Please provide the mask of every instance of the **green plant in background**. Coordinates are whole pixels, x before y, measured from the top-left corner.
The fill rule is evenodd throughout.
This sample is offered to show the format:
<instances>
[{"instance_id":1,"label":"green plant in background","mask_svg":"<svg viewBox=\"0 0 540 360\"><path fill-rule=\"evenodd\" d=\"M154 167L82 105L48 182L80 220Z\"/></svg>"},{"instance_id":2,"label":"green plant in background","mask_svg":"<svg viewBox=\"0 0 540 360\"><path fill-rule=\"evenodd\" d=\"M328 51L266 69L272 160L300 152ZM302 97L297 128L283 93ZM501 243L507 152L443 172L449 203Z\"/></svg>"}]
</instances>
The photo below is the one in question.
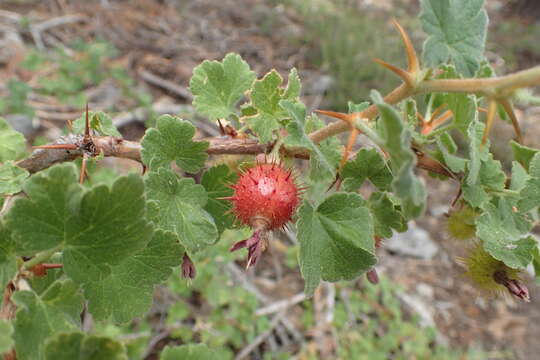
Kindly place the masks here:
<instances>
[{"instance_id":1,"label":"green plant in background","mask_svg":"<svg viewBox=\"0 0 540 360\"><path fill-rule=\"evenodd\" d=\"M34 114L34 110L26 104L27 97L31 89L27 84L21 81L15 80L11 80L7 82L7 96L0 98L0 114L22 114L31 116Z\"/></svg>"},{"instance_id":2,"label":"green plant in background","mask_svg":"<svg viewBox=\"0 0 540 360\"><path fill-rule=\"evenodd\" d=\"M241 228L230 213L236 169L278 166L297 168L296 174L279 170L279 178L296 179L310 185L299 203L289 203L298 243L297 261L304 283L304 294L308 298L315 294L322 281L354 280L367 272L369 281L376 282L377 247L395 231L406 231L408 221L423 216L428 193L415 168L425 169L442 181L454 181L461 190L451 207L468 207L476 214L467 231L491 267L468 266L469 276L481 268L483 276L517 299L529 301L529 294L519 275L530 263L540 275L540 251L530 231L539 222L540 192L540 153L515 141L508 145L514 157L511 174L507 174L490 150L489 133L498 109L506 112L520 140L519 126L511 100L516 89L540 85L540 66L496 78L485 69L483 51L487 30L487 14L479 0L425 0L420 18L427 36L421 63L405 31L395 23L405 45L408 66L405 70L378 59L379 63L399 76L403 82L384 97L375 89L367 102L349 104L349 113L317 111L339 120L326 125L307 111L300 98L301 84L296 68L290 71L287 82L274 70L259 78L238 54L227 54L222 61L205 61L194 69L190 84L196 112L233 129L227 135L203 140L195 139L196 126L173 115L161 115L139 143L119 138L109 117L103 113L89 115L75 124L76 132L43 147L18 162L26 140L6 125L0 126L0 138L8 138L7 146L0 142L1 173L10 185L3 195L25 192L2 210L0 221L0 288L6 289L1 312L9 321L1 323L0 344L15 351L19 360L75 358L82 354L97 354L97 358L126 359L126 344L134 356L141 353L140 343L107 338L97 331L123 332L126 328L99 325L84 332L80 313L89 314L97 324L124 324L146 315L152 305L155 286L168 282L174 295L181 300L170 309L166 319L178 343L203 342L222 349L229 356L270 327L269 319L252 315L259 304L253 295L229 282L222 269L235 257L226 251L232 239L247 249L247 258L265 256L266 238ZM414 323L404 319L389 284L365 288L351 307L356 313L369 311L365 305L377 299L388 311L378 317L386 320L383 336L376 323L355 315L355 322L365 327L355 333L343 303L336 307L335 325L341 335L336 355L346 358L362 351L374 356L456 358L456 352L433 345L434 334L416 332ZM82 184L86 178L85 166L88 159L98 160L106 156L136 160L144 165L145 175L104 173L102 182ZM258 212L245 222L250 224L277 218L265 205L282 201L275 177L269 176L242 178L260 201ZM204 345L187 345L162 352L162 360L177 356L214 358L213 352ZM424 116L419 116L415 96L421 94L437 99L437 110L428 105ZM193 314L188 304L202 292L208 313ZM64 95L86 83L84 77L68 85L48 84ZM375 146L356 151L356 139L361 131ZM214 161L224 155L264 156L236 158L234 163L216 165ZM467 146L459 150L448 131L460 131ZM303 319L306 327L313 323L308 299ZM348 132L349 138L345 147L336 135ZM70 60L65 60L64 69L79 70ZM180 275L193 281L193 289L178 279ZM486 104L485 124L480 114L479 104ZM93 64L86 64L84 73L97 71ZM82 157L80 170L71 161ZM304 167L295 166L300 159L307 160ZM106 51L98 46L95 57Z\"/></svg>"},{"instance_id":3,"label":"green plant in background","mask_svg":"<svg viewBox=\"0 0 540 360\"><path fill-rule=\"evenodd\" d=\"M134 100L135 105L149 107L152 101L150 94L142 92L136 89L134 79L128 74L126 70L113 63L113 59L119 54L112 44L98 39L90 43L79 40L73 43L69 49L59 48L48 53L35 50L30 51L20 65L23 69L38 73L33 90L28 84L18 80L10 80L7 87L8 95L0 100L0 114L24 114L34 116L34 111L26 102L28 95L32 90L42 95L54 96L59 102L78 108L83 108L88 100L83 91L91 87L100 85L106 80L112 79L127 97Z\"/></svg>"},{"instance_id":4,"label":"green plant in background","mask_svg":"<svg viewBox=\"0 0 540 360\"><path fill-rule=\"evenodd\" d=\"M400 59L399 45L390 28L380 24L385 21L381 14L363 9L358 1L348 0L329 1L325 0L310 1L298 0L282 0L284 4L297 10L306 28L303 41L307 42L312 48L311 62L316 64L331 76L332 82L330 87L327 91L324 100L326 105L341 110L345 110L349 101L359 102L369 96L369 89L375 88L387 91L395 80L393 76L372 61L373 58L382 57L391 61Z\"/></svg>"}]
</instances>

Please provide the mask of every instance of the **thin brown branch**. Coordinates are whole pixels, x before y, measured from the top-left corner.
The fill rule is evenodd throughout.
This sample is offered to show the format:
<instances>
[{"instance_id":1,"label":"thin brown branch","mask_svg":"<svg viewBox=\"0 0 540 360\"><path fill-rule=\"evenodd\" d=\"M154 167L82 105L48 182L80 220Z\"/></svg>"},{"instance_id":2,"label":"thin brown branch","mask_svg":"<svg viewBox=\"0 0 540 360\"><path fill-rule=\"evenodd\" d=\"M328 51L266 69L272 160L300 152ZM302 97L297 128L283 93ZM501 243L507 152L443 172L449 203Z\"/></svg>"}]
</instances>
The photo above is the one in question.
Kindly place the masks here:
<instances>
[{"instance_id":1,"label":"thin brown branch","mask_svg":"<svg viewBox=\"0 0 540 360\"><path fill-rule=\"evenodd\" d=\"M53 145L65 145L70 148L74 145L78 146L77 150L67 149L46 149L38 148L29 157L18 162L18 166L25 169L31 173L35 173L58 163L70 161L83 156L84 136L71 134L60 138ZM272 144L261 144L255 140L247 139L209 138L198 141L206 141L210 143L206 153L213 155L222 155L226 154L239 155L253 155L270 152ZM141 143L110 136L91 137L95 148L95 154L102 154L106 157L115 157L134 160L141 163ZM452 174L439 163L423 154L418 156L417 167L422 168L443 175L456 178L457 174ZM284 149L283 153L287 156L292 156L301 159L309 159L309 152L301 147L292 149ZM349 123L343 122L347 127Z\"/></svg>"},{"instance_id":2,"label":"thin brown branch","mask_svg":"<svg viewBox=\"0 0 540 360\"><path fill-rule=\"evenodd\" d=\"M47 168L57 163L73 160L84 155L83 146L84 140L84 135L69 135L60 138L54 145L55 148L51 149L47 144L48 149L39 148L34 151L31 156L23 160L19 161L17 165L27 170L31 173L34 173ZM102 153L107 157L116 157L129 159L141 162L141 147L140 143L110 136L92 137L92 140L97 154ZM227 154L248 155L253 154L266 153L271 149L270 145L260 144L255 140L241 139L211 138L202 140L209 142L208 154L214 155ZM306 151L298 151L293 155L300 158L310 157ZM63 146L71 149L56 149Z\"/></svg>"}]
</instances>

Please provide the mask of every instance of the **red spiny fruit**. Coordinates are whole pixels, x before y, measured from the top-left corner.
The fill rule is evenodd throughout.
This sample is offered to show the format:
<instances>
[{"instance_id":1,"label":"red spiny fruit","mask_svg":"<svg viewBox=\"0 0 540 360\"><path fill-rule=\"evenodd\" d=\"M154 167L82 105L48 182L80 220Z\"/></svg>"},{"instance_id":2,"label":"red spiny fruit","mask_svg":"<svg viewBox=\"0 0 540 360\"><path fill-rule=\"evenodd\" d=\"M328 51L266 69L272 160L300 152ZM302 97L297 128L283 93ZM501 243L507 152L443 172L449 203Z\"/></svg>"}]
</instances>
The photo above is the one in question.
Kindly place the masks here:
<instances>
[{"instance_id":1,"label":"red spiny fruit","mask_svg":"<svg viewBox=\"0 0 540 360\"><path fill-rule=\"evenodd\" d=\"M232 211L240 222L253 228L254 232L251 238L237 243L232 247L231 251L244 247L248 247L248 266L255 263L262 252L265 248L269 231L283 227L292 217L299 203L299 194L300 190L297 186L290 170L284 169L281 165L273 163L263 163L251 168L241 175L237 183L233 186L234 192L233 196L229 198L233 204Z\"/></svg>"}]
</instances>

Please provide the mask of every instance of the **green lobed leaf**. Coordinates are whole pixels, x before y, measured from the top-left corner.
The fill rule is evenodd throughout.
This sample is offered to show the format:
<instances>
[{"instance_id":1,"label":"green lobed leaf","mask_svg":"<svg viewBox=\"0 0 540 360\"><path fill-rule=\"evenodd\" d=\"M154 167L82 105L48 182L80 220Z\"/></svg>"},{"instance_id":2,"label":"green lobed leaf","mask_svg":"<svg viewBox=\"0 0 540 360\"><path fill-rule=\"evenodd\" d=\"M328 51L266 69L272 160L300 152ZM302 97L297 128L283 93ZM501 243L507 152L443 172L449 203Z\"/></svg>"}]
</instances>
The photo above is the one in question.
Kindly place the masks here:
<instances>
[{"instance_id":1,"label":"green lobed leaf","mask_svg":"<svg viewBox=\"0 0 540 360\"><path fill-rule=\"evenodd\" d=\"M209 146L208 142L198 141L193 141L192 138L195 133L195 127L189 122L170 115L162 115L157 120L157 128L148 129L141 143L142 147L141 153L142 161L151 168L167 166L172 162L175 161L177 165L185 171L191 173L196 173L203 167L208 156L206 152Z\"/></svg>"},{"instance_id":2,"label":"green lobed leaf","mask_svg":"<svg viewBox=\"0 0 540 360\"><path fill-rule=\"evenodd\" d=\"M44 359L49 360L128 360L124 346L120 343L109 338L105 337L84 334L77 332L61 333L47 341L44 352Z\"/></svg>"},{"instance_id":3,"label":"green lobed leaf","mask_svg":"<svg viewBox=\"0 0 540 360\"><path fill-rule=\"evenodd\" d=\"M200 114L208 116L211 121L220 118L225 118L236 113L235 106L242 97L245 92L250 89L255 77L255 73L251 71L249 65L238 54L228 53L221 62L205 60L203 63L194 68L192 77L190 81L190 89L194 96L193 105Z\"/></svg>"},{"instance_id":4,"label":"green lobed leaf","mask_svg":"<svg viewBox=\"0 0 540 360\"><path fill-rule=\"evenodd\" d=\"M448 109L452 111L452 119L451 124L459 130L465 135L467 135L467 131L470 123L476 119L478 115L477 104L477 99L475 95L463 93L444 93L442 94L433 94L430 96L436 96L436 105L446 105ZM441 67L442 73L436 79L456 79L463 78L457 72L455 67L451 65L443 65Z\"/></svg>"},{"instance_id":5,"label":"green lobed leaf","mask_svg":"<svg viewBox=\"0 0 540 360\"><path fill-rule=\"evenodd\" d=\"M134 174L118 178L110 189L107 185L99 185L84 193L78 183L76 170L73 164L63 164L51 168L33 176L25 184L25 190L30 198L17 200L7 216L6 226L11 233L16 246L21 254L33 254L39 251L62 251L63 270L71 279L81 284L102 280L111 273L111 268L145 247L152 236L152 226L145 220L146 203L144 195L144 185L140 176Z\"/></svg>"},{"instance_id":6,"label":"green lobed leaf","mask_svg":"<svg viewBox=\"0 0 540 360\"><path fill-rule=\"evenodd\" d=\"M524 188L520 192L520 196L521 198L518 204L518 207L521 212L525 212L534 209L540 205L540 153L537 153L530 162L529 171L530 178L526 182Z\"/></svg>"},{"instance_id":7,"label":"green lobed leaf","mask_svg":"<svg viewBox=\"0 0 540 360\"><path fill-rule=\"evenodd\" d=\"M506 181L506 175L502 169L502 165L500 161L493 159L493 154L489 153L485 161L482 162L479 174L479 181L481 185L491 190L500 191L504 190Z\"/></svg>"},{"instance_id":8,"label":"green lobed leaf","mask_svg":"<svg viewBox=\"0 0 540 360\"><path fill-rule=\"evenodd\" d=\"M332 168L336 170L343 154L339 151L342 147L340 140L336 137L329 137L316 145L322 154L321 158L318 156L310 156L309 165L310 163L309 177L313 182L323 181L321 182L332 181L335 179L335 173L331 172L325 171L326 163L329 163ZM308 134L325 126L324 122L314 114L309 115L305 121L304 132ZM323 163L322 159L327 159Z\"/></svg>"},{"instance_id":9,"label":"green lobed leaf","mask_svg":"<svg viewBox=\"0 0 540 360\"><path fill-rule=\"evenodd\" d=\"M8 161L3 164L0 164L0 195L9 195L17 193L21 191L22 185L24 181L29 175L28 171L17 166L15 164L13 161Z\"/></svg>"},{"instance_id":10,"label":"green lobed leaf","mask_svg":"<svg viewBox=\"0 0 540 360\"><path fill-rule=\"evenodd\" d=\"M115 322L120 323L129 321L136 317L144 315L149 309L152 303L154 286L168 279L172 272L171 268L181 265L184 251L183 247L178 243L177 238L172 232L156 231L147 246L115 266L111 267L109 273L100 278L95 278L84 284L84 293L89 302L89 310L96 319L103 320L111 318Z\"/></svg>"},{"instance_id":11,"label":"green lobed leaf","mask_svg":"<svg viewBox=\"0 0 540 360\"><path fill-rule=\"evenodd\" d=\"M510 144L512 149L514 160L518 161L528 172L530 162L532 159L538 152L538 150L521 144L511 139Z\"/></svg>"},{"instance_id":12,"label":"green lobed leaf","mask_svg":"<svg viewBox=\"0 0 540 360\"><path fill-rule=\"evenodd\" d=\"M234 217L232 214L228 213L232 207L231 202L221 198L233 196L234 191L228 184L236 183L238 176L235 172L231 171L227 165L221 164L208 169L203 175L201 181L201 185L205 188L208 197L208 201L204 208L214 219L219 233L221 233L227 228L233 227L234 221Z\"/></svg>"},{"instance_id":13,"label":"green lobed leaf","mask_svg":"<svg viewBox=\"0 0 540 360\"><path fill-rule=\"evenodd\" d=\"M205 344L186 344L188 345L174 346L176 347L166 346L163 350L160 356L160 360L180 360L178 359L187 360L218 360L222 359L218 352L211 349Z\"/></svg>"},{"instance_id":14,"label":"green lobed leaf","mask_svg":"<svg viewBox=\"0 0 540 360\"><path fill-rule=\"evenodd\" d=\"M310 203L304 201L298 212L298 219L297 226L300 245L299 260L302 275L305 281L305 293L309 295L313 294L321 279L328 281L351 280L372 267L376 262L373 237L374 233L372 216L364 200L357 193L334 193L317 207L313 207Z\"/></svg>"},{"instance_id":15,"label":"green lobed leaf","mask_svg":"<svg viewBox=\"0 0 540 360\"><path fill-rule=\"evenodd\" d=\"M140 176L133 174L117 179L111 188L105 185L99 185L84 194L77 212L68 218L66 229L64 236L65 240L62 256L65 273L74 280L80 283L84 283L100 279L110 272L112 266L131 256L146 246L152 235L153 228L146 220L145 215L146 207L144 193L144 185Z\"/></svg>"},{"instance_id":16,"label":"green lobed leaf","mask_svg":"<svg viewBox=\"0 0 540 360\"><path fill-rule=\"evenodd\" d=\"M442 136L437 139L437 144L442 155L445 165L453 172L457 173L464 172L467 164L467 160L457 156L453 154L456 150L455 149L455 142L448 143L448 137ZM446 133L442 135L448 135Z\"/></svg>"},{"instance_id":17,"label":"green lobed leaf","mask_svg":"<svg viewBox=\"0 0 540 360\"><path fill-rule=\"evenodd\" d=\"M392 236L394 229L399 232L405 231L407 227L407 224L399 210L390 199L387 193L383 192L373 192L369 199L368 204L372 215L374 226L374 232L376 236L383 238L388 238Z\"/></svg>"},{"instance_id":18,"label":"green lobed leaf","mask_svg":"<svg viewBox=\"0 0 540 360\"><path fill-rule=\"evenodd\" d=\"M540 249L537 247L532 251L533 255L533 267L535 272L536 282L538 285L540 282Z\"/></svg>"},{"instance_id":19,"label":"green lobed leaf","mask_svg":"<svg viewBox=\"0 0 540 360\"><path fill-rule=\"evenodd\" d=\"M248 122L250 127L259 137L262 144L272 140L272 135L274 131L280 128L280 122L290 116L290 112L282 106L281 101L288 100L291 105L298 98L300 91L300 81L298 77L296 69L293 68L289 75L289 81L288 85L285 89L281 87L283 80L280 74L275 70L270 71L260 80L256 80L249 95L253 107L257 112L256 114L245 118ZM305 117L305 108L304 110L304 119Z\"/></svg>"},{"instance_id":20,"label":"green lobed leaf","mask_svg":"<svg viewBox=\"0 0 540 360\"><path fill-rule=\"evenodd\" d=\"M353 160L347 162L343 168L341 175L343 182L343 187L344 191L357 191L362 185L365 180L368 180L381 191L385 191L390 189L392 181L392 175L386 162L378 151L373 148L362 148L357 154Z\"/></svg>"},{"instance_id":21,"label":"green lobed leaf","mask_svg":"<svg viewBox=\"0 0 540 360\"><path fill-rule=\"evenodd\" d=\"M193 253L215 243L218 238L218 231L214 220L204 209L208 200L208 196L203 186L195 183L192 178L181 178L170 170L162 168L155 172L149 173L146 182L148 199L156 203L158 213L154 215L157 226L162 229L174 232L178 237L181 243L189 253Z\"/></svg>"},{"instance_id":22,"label":"green lobed leaf","mask_svg":"<svg viewBox=\"0 0 540 360\"><path fill-rule=\"evenodd\" d=\"M13 206L6 216L6 226L11 232L19 253L28 256L33 255L37 252L50 249L61 244L64 240L68 222L79 204L82 193L82 188L78 183L78 176L76 168L73 164L67 163L65 164L57 165L33 175L23 185L23 189L29 198L20 198L15 201Z\"/></svg>"},{"instance_id":23,"label":"green lobed leaf","mask_svg":"<svg viewBox=\"0 0 540 360\"><path fill-rule=\"evenodd\" d=\"M0 289L5 289L7 285L15 275L17 271L17 259L14 253L14 244L11 238L11 234L0 220Z\"/></svg>"},{"instance_id":24,"label":"green lobed leaf","mask_svg":"<svg viewBox=\"0 0 540 360\"><path fill-rule=\"evenodd\" d=\"M0 319L0 355L7 352L11 350L14 345L14 342L12 337L13 333L13 328L11 323L4 319Z\"/></svg>"},{"instance_id":25,"label":"green lobed leaf","mask_svg":"<svg viewBox=\"0 0 540 360\"><path fill-rule=\"evenodd\" d=\"M385 103L374 94L375 101L379 110L380 118L378 124L378 131L384 146L385 151L389 154L390 162L394 176L392 183L392 188L396 196L401 202L403 216L408 219L420 216L424 212L426 197L426 192L423 184L414 172L417 159L415 154L411 149L411 131L404 125L400 116L392 107Z\"/></svg>"},{"instance_id":26,"label":"green lobed leaf","mask_svg":"<svg viewBox=\"0 0 540 360\"><path fill-rule=\"evenodd\" d=\"M105 136L111 136L120 137L122 136L114 125L111 117L107 114L101 111L96 112L89 112L89 123L90 129L94 130L98 135ZM82 116L77 119L72 123L72 127L73 133L79 134L83 134L85 129L85 123L86 115L85 112Z\"/></svg>"},{"instance_id":27,"label":"green lobed leaf","mask_svg":"<svg viewBox=\"0 0 540 360\"><path fill-rule=\"evenodd\" d=\"M424 44L423 53L424 60L428 66L436 66L445 63L450 60L455 64L459 72L469 77L473 76L479 67L481 62L484 58L483 54L485 45L488 20L487 12L483 9L484 0L422 0L421 5L422 11L420 17L424 31L429 35Z\"/></svg>"},{"instance_id":28,"label":"green lobed leaf","mask_svg":"<svg viewBox=\"0 0 540 360\"><path fill-rule=\"evenodd\" d=\"M510 190L516 191L520 191L526 186L527 182L530 178L529 174L527 172L521 164L516 161L512 161L512 166L511 179Z\"/></svg>"},{"instance_id":29,"label":"green lobed leaf","mask_svg":"<svg viewBox=\"0 0 540 360\"><path fill-rule=\"evenodd\" d=\"M489 196L482 186L477 184L470 186L466 184L462 185L463 196L466 201L473 207L483 208L485 204L487 204L490 198Z\"/></svg>"},{"instance_id":30,"label":"green lobed leaf","mask_svg":"<svg viewBox=\"0 0 540 360\"><path fill-rule=\"evenodd\" d=\"M328 177L335 178L335 167L319 147L311 141L306 132L306 113L305 104L298 102L294 102L287 100L280 100L279 105L287 111L292 120L287 126L288 136L284 139L284 143L289 146L296 147L306 147L310 152L310 159L311 165L318 169L322 178Z\"/></svg>"},{"instance_id":31,"label":"green lobed leaf","mask_svg":"<svg viewBox=\"0 0 540 360\"><path fill-rule=\"evenodd\" d=\"M513 212L511 204L505 198L498 198L499 202L498 207L491 203L486 205L484 213L476 219L477 231L477 236L483 241L483 245L486 251L495 258L503 262L509 267L521 269L525 268L532 260L532 252L537 246L536 240L530 236L523 236L530 231L531 226L528 222L521 214Z\"/></svg>"},{"instance_id":32,"label":"green lobed leaf","mask_svg":"<svg viewBox=\"0 0 540 360\"><path fill-rule=\"evenodd\" d=\"M83 309L83 300L77 285L71 280L55 281L46 291L39 296L32 291L18 291L13 294L12 300L17 307L14 324L14 336L17 359L22 360L39 360L44 359L44 346L47 338L57 333L78 330L80 326L80 315Z\"/></svg>"},{"instance_id":33,"label":"green lobed leaf","mask_svg":"<svg viewBox=\"0 0 540 360\"><path fill-rule=\"evenodd\" d=\"M12 129L5 119L0 117L0 163L10 160L17 160L24 154L25 150L25 140L24 136L20 133Z\"/></svg>"},{"instance_id":34,"label":"green lobed leaf","mask_svg":"<svg viewBox=\"0 0 540 360\"><path fill-rule=\"evenodd\" d=\"M482 162L487 160L489 152L489 141L484 145L482 145L482 138L484 130L484 124L480 123L476 118L475 121L471 122L467 131L470 142L469 147L469 162L468 173L466 177L466 181L467 185L472 186L478 184Z\"/></svg>"}]
</instances>

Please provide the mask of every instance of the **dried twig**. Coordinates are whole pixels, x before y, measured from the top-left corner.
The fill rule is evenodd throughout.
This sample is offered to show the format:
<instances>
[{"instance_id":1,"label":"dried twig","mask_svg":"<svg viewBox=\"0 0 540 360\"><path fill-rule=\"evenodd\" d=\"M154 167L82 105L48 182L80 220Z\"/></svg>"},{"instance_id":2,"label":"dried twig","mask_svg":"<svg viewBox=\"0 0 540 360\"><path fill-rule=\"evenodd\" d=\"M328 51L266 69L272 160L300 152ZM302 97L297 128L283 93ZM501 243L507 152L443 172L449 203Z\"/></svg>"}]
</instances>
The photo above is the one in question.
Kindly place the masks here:
<instances>
[{"instance_id":1,"label":"dried twig","mask_svg":"<svg viewBox=\"0 0 540 360\"><path fill-rule=\"evenodd\" d=\"M281 311L285 310L292 306L305 300L308 297L303 293L299 293L289 298L278 301L270 304L260 309L256 310L255 315L258 316L262 316Z\"/></svg>"},{"instance_id":2,"label":"dried twig","mask_svg":"<svg viewBox=\"0 0 540 360\"><path fill-rule=\"evenodd\" d=\"M184 99L191 101L193 98L189 90L170 81L162 78L148 71L144 70L140 70L138 73L141 78L147 82L151 84L159 87L179 96Z\"/></svg>"},{"instance_id":3,"label":"dried twig","mask_svg":"<svg viewBox=\"0 0 540 360\"><path fill-rule=\"evenodd\" d=\"M240 360L245 358L253 351L270 336L281 320L285 315L286 311L282 311L275 316L271 321L269 329L264 332L260 334L249 344L241 350L235 358L235 360Z\"/></svg>"},{"instance_id":4,"label":"dried twig","mask_svg":"<svg viewBox=\"0 0 540 360\"><path fill-rule=\"evenodd\" d=\"M83 15L77 14L71 14L54 18L35 24L30 24L30 32L32 36L36 46L40 50L45 50L45 46L42 39L41 33L46 30L53 27L64 25L71 23L83 21L86 19Z\"/></svg>"}]
</instances>

